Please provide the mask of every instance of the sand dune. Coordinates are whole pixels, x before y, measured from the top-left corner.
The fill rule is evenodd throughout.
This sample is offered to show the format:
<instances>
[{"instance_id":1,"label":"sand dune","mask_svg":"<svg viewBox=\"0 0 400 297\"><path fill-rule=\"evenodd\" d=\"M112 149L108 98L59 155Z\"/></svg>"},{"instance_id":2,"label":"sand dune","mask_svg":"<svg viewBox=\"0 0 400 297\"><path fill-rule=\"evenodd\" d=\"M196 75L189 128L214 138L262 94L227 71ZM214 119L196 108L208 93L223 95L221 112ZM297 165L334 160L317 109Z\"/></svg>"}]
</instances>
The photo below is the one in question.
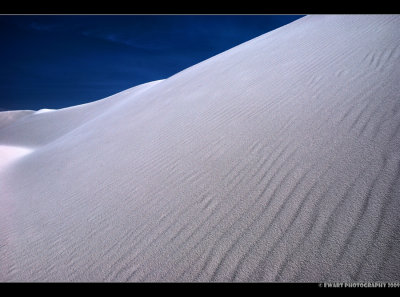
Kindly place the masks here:
<instances>
[{"instance_id":1,"label":"sand dune","mask_svg":"<svg viewBox=\"0 0 400 297\"><path fill-rule=\"evenodd\" d=\"M31 152L10 163L0 173L0 281L240 281L399 281L400 274L400 15L312 15L301 19L235 47L164 80L145 84L96 102L43 113L30 113L1 125L7 114L0 113L0 145L31 148Z\"/></svg>"},{"instance_id":2,"label":"sand dune","mask_svg":"<svg viewBox=\"0 0 400 297\"><path fill-rule=\"evenodd\" d=\"M27 154L31 152L31 150L27 148L10 146L0 145L0 170L4 169L10 164L14 161Z\"/></svg>"},{"instance_id":3,"label":"sand dune","mask_svg":"<svg viewBox=\"0 0 400 297\"><path fill-rule=\"evenodd\" d=\"M8 111L0 112L0 129L21 118L27 115L34 113L34 111L28 110L23 110L21 111Z\"/></svg>"}]
</instances>

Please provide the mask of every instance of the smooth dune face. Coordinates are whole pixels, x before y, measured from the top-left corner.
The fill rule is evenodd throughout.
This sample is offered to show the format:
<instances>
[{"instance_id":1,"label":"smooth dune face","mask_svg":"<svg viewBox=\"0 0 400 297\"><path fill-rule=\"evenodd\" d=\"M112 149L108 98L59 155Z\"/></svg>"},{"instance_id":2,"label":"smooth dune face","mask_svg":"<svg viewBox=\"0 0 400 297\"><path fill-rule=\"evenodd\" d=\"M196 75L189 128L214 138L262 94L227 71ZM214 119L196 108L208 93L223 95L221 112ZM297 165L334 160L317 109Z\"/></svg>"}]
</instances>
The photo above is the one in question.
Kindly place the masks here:
<instances>
[{"instance_id":1,"label":"smooth dune face","mask_svg":"<svg viewBox=\"0 0 400 297\"><path fill-rule=\"evenodd\" d=\"M0 281L296 281L397 281L400 277L400 15L315 15L306 17L233 48L164 80L142 85L93 103L44 113L31 113L0 128L0 145L32 148L32 152L9 164L0 174Z\"/></svg>"},{"instance_id":2,"label":"smooth dune face","mask_svg":"<svg viewBox=\"0 0 400 297\"><path fill-rule=\"evenodd\" d=\"M3 170L10 164L14 161L31 152L31 150L26 148L21 147L17 147L0 145L0 171Z\"/></svg>"}]
</instances>

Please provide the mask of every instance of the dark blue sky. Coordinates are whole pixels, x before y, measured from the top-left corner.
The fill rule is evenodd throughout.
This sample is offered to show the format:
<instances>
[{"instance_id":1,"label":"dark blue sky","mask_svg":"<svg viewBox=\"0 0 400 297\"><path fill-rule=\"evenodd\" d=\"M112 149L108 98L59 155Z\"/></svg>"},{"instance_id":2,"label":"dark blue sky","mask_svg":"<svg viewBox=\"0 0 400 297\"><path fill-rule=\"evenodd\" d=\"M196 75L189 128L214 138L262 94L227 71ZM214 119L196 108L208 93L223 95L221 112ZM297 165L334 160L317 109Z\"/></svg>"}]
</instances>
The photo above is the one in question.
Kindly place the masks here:
<instances>
[{"instance_id":1,"label":"dark blue sky","mask_svg":"<svg viewBox=\"0 0 400 297\"><path fill-rule=\"evenodd\" d=\"M52 108L62 108L98 100L142 83L166 78L186 68L260 35L298 19L302 15L74 15L0 15L0 32L1 36L0 57L0 110L8 110Z\"/></svg>"}]
</instances>

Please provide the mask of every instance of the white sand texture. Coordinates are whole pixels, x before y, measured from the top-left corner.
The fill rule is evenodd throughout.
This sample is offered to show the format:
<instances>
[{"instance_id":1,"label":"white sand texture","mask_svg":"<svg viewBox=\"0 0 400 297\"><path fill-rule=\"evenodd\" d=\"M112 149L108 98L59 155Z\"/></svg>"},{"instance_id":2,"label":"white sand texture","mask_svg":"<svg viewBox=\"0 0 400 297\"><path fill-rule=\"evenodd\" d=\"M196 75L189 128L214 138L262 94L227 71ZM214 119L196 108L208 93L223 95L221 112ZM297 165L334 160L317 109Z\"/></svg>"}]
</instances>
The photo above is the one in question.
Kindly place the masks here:
<instances>
[{"instance_id":1,"label":"white sand texture","mask_svg":"<svg viewBox=\"0 0 400 297\"><path fill-rule=\"evenodd\" d=\"M313 15L305 17L249 41L184 70L166 79L138 86L99 101L49 112L26 112L16 117L0 112L0 146L9 153L16 147L29 150L29 154L13 154L0 173L0 281L7 282L308 282L333 281L400 281L400 15Z\"/></svg>"}]
</instances>

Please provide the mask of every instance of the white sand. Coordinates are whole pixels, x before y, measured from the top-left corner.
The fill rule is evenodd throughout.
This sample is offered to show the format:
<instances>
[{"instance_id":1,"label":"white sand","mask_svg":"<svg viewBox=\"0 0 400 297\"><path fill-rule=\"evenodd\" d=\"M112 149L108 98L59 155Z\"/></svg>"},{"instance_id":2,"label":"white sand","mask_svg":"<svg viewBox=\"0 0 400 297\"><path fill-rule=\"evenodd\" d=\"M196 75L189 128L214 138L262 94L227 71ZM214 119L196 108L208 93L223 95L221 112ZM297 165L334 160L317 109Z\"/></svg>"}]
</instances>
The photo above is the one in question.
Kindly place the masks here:
<instances>
[{"instance_id":1,"label":"white sand","mask_svg":"<svg viewBox=\"0 0 400 297\"><path fill-rule=\"evenodd\" d=\"M0 171L5 169L8 165L25 155L31 152L32 150L27 148L19 147L8 146L4 145L0 145Z\"/></svg>"},{"instance_id":2,"label":"white sand","mask_svg":"<svg viewBox=\"0 0 400 297\"><path fill-rule=\"evenodd\" d=\"M35 114L40 114L54 111L54 109L49 109L43 108L45 109L41 109L35 112Z\"/></svg>"},{"instance_id":3,"label":"white sand","mask_svg":"<svg viewBox=\"0 0 400 297\"><path fill-rule=\"evenodd\" d=\"M316 15L305 17L220 54L164 80L143 85L89 104L22 117L0 128L0 145L34 148L33 152L9 164L0 174L0 281L7 281L379 281L400 281L400 15Z\"/></svg>"},{"instance_id":4,"label":"white sand","mask_svg":"<svg viewBox=\"0 0 400 297\"><path fill-rule=\"evenodd\" d=\"M34 113L34 111L28 110L22 110L20 111L8 111L0 112L0 129L16 121L17 120L22 118L33 113Z\"/></svg>"}]
</instances>

